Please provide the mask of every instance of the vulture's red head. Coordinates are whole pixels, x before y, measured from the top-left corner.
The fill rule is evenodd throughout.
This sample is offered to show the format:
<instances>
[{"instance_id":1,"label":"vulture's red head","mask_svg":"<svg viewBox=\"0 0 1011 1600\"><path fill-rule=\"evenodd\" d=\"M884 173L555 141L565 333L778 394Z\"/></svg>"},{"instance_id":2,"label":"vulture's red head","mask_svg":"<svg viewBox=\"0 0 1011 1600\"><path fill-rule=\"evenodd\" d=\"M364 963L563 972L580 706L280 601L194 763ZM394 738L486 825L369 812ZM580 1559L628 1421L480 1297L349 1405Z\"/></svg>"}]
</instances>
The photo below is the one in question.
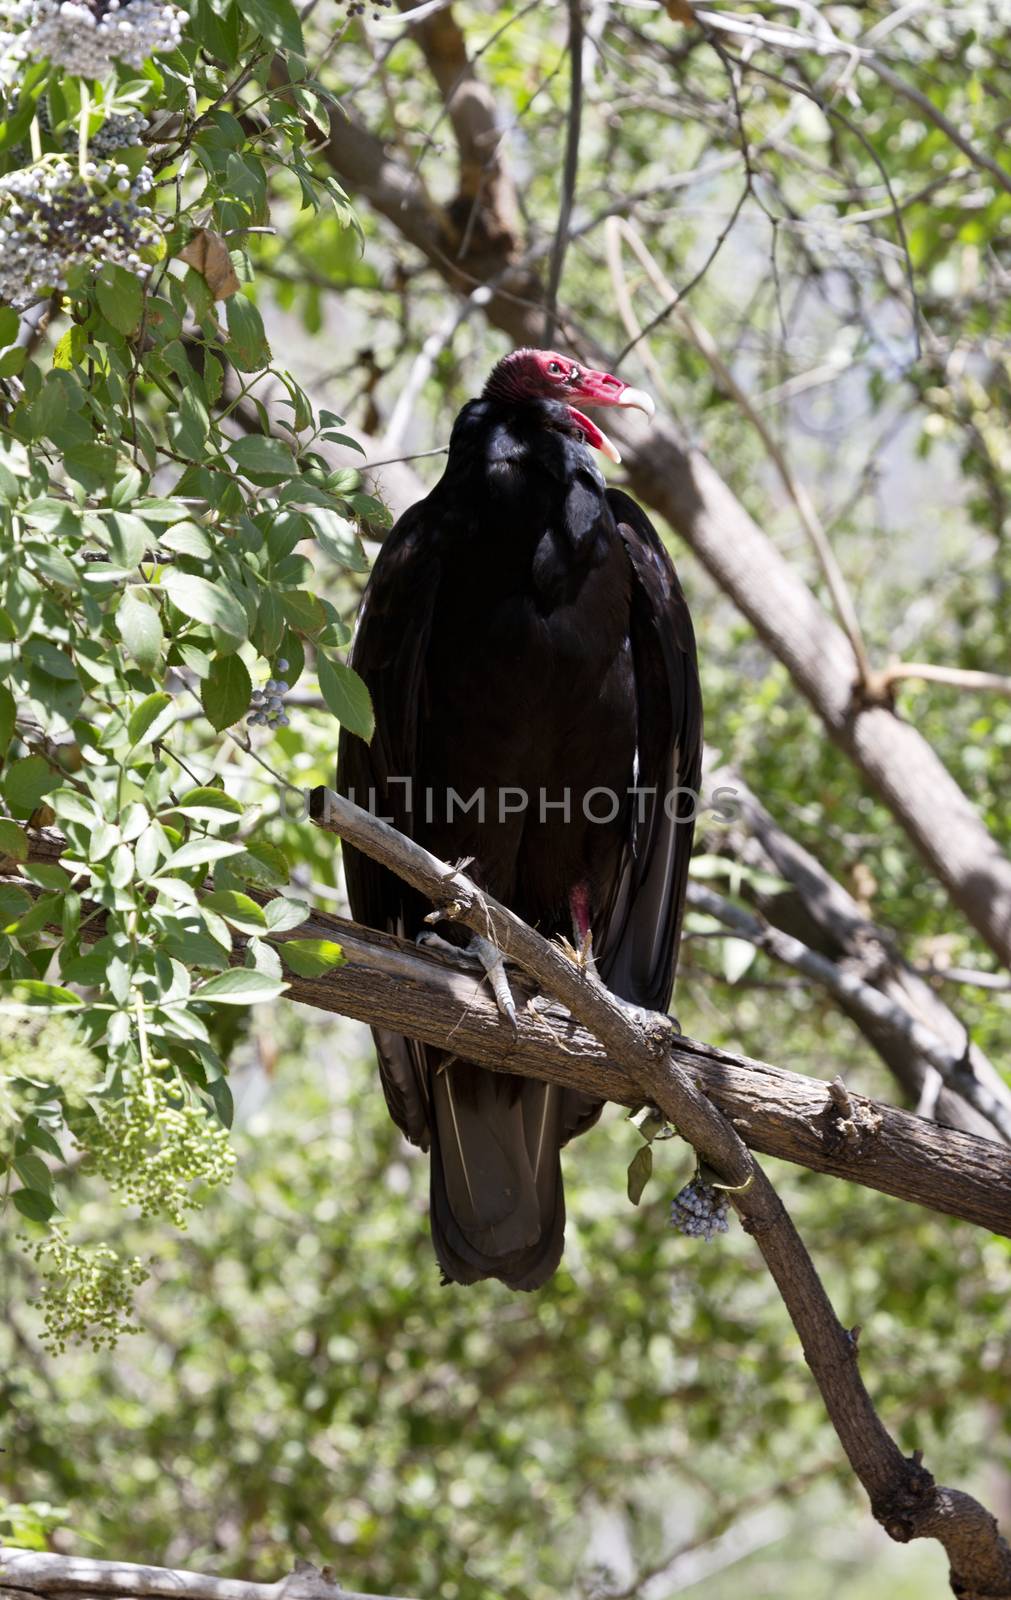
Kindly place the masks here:
<instances>
[{"instance_id":1,"label":"vulture's red head","mask_svg":"<svg viewBox=\"0 0 1011 1600\"><path fill-rule=\"evenodd\" d=\"M655 410L653 399L643 391L630 387L611 374L587 368L569 357L554 351L522 348L506 356L493 368L484 390L485 396L519 404L525 400L552 399L564 403L589 444L617 463L622 459L613 442L573 402L585 407L617 406L638 408L651 418Z\"/></svg>"}]
</instances>

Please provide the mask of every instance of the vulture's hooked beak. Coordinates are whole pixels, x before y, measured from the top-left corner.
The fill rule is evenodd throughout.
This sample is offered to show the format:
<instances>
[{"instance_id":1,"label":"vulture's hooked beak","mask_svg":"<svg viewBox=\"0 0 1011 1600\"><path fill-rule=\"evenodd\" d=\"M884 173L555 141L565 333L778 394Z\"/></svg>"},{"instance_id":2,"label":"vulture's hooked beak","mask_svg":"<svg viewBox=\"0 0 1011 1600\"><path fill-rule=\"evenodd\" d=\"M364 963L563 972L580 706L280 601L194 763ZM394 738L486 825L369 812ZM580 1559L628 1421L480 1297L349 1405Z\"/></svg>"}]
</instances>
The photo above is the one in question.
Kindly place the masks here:
<instances>
[{"instance_id":1,"label":"vulture's hooked beak","mask_svg":"<svg viewBox=\"0 0 1011 1600\"><path fill-rule=\"evenodd\" d=\"M609 373L590 370L582 373L577 384L570 391L572 398L580 400L584 405L595 407L609 406L640 409L649 419L653 417L656 408L651 396L646 392L627 385ZM620 453L614 443L601 429L574 406L570 406L571 414L583 431L589 444L600 451L618 465L621 461Z\"/></svg>"}]
</instances>

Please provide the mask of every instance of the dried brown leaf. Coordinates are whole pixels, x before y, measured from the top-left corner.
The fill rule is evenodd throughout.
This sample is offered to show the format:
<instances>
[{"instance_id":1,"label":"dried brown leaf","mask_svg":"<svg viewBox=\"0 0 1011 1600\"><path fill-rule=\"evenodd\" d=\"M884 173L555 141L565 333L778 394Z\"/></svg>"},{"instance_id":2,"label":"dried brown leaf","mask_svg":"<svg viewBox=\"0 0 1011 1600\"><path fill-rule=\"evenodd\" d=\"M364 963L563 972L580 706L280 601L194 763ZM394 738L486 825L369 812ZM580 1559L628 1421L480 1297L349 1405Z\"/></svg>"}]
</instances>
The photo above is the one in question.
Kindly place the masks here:
<instances>
[{"instance_id":1,"label":"dried brown leaf","mask_svg":"<svg viewBox=\"0 0 1011 1600\"><path fill-rule=\"evenodd\" d=\"M195 233L179 257L203 276L215 300L224 300L235 294L241 286L232 264L226 241L218 233L205 229L200 229Z\"/></svg>"}]
</instances>

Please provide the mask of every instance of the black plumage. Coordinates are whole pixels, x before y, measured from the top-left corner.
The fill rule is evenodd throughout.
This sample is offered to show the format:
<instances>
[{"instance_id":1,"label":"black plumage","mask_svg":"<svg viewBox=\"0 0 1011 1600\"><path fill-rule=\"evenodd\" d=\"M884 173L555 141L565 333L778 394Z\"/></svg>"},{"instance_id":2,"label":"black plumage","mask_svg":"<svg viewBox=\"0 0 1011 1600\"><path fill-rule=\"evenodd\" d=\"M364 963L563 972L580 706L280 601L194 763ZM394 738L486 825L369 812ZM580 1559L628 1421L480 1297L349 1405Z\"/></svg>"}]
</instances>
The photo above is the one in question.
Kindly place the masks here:
<instances>
[{"instance_id":1,"label":"black plumage","mask_svg":"<svg viewBox=\"0 0 1011 1600\"><path fill-rule=\"evenodd\" d=\"M557 399L494 381L482 398L465 405L454 426L445 475L428 496L402 516L380 551L363 604L351 659L372 693L377 727L371 744L341 733L339 785L446 860L470 857L473 878L547 936L577 934L588 921L599 975L623 999L651 1009L667 1009L673 984L701 759L701 705L691 620L673 567L649 519L625 493L607 488L585 439L597 431L564 400L585 395L573 376ZM575 1092L490 1072L382 1030L374 1030L382 1080L391 1115L410 1140L431 1150L432 1230L437 1256L447 1278L464 1283L492 1276L519 1290L538 1287L560 1259L565 1217L558 1150L599 1115L599 1102ZM430 906L386 870L347 847L346 876L352 913L367 925L415 937Z\"/></svg>"}]
</instances>

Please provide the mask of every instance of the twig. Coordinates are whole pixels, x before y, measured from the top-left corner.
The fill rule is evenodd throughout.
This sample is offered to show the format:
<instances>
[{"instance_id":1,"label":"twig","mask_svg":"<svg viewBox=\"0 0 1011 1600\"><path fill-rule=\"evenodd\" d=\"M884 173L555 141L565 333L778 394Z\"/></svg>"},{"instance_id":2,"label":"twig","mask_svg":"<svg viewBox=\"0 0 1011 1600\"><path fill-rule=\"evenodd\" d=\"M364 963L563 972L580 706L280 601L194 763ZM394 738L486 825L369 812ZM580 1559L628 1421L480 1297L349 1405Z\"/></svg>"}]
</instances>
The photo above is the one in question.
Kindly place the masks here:
<instances>
[{"instance_id":1,"label":"twig","mask_svg":"<svg viewBox=\"0 0 1011 1600\"><path fill-rule=\"evenodd\" d=\"M425 340L396 401L383 435L381 446L382 450L397 451L402 446L414 412L416 403L431 373L444 350L451 345L457 331L475 309L485 306L492 297L492 289L482 285L475 289L463 300L452 306L440 323Z\"/></svg>"},{"instance_id":2,"label":"twig","mask_svg":"<svg viewBox=\"0 0 1011 1600\"><path fill-rule=\"evenodd\" d=\"M557 299L569 234L569 229L577 182L582 105L583 69L583 34L582 0L568 0L569 24L568 48L570 61L570 92L562 191L545 295L544 345L551 347L555 332Z\"/></svg>"},{"instance_id":3,"label":"twig","mask_svg":"<svg viewBox=\"0 0 1011 1600\"><path fill-rule=\"evenodd\" d=\"M928 97L894 71L873 54L861 51L861 62L897 93L911 102L961 151L974 166L989 173L1007 193L1011 193L1011 175L993 158L976 148Z\"/></svg>"},{"instance_id":4,"label":"twig","mask_svg":"<svg viewBox=\"0 0 1011 1600\"><path fill-rule=\"evenodd\" d=\"M941 684L974 692L990 692L1006 698L1011 698L1011 678L995 673L921 663L900 662L889 665L877 678L884 691L899 680L919 680Z\"/></svg>"},{"instance_id":5,"label":"twig","mask_svg":"<svg viewBox=\"0 0 1011 1600\"><path fill-rule=\"evenodd\" d=\"M609 264L618 302L628 329L636 341L645 337L633 309L624 276L617 239L625 238L661 294L671 297L668 309L677 311L678 319L721 384L757 432L799 516L820 563L838 616L854 651L860 685L867 685L872 679L872 670L852 597L823 526L806 488L794 475L784 453L762 417L721 356L709 332L687 308L678 305L678 297L633 225L621 217L610 217L605 224Z\"/></svg>"},{"instance_id":6,"label":"twig","mask_svg":"<svg viewBox=\"0 0 1011 1600\"><path fill-rule=\"evenodd\" d=\"M841 1139L828 1083L680 1036L670 1043L671 1056L733 1123L747 1145L760 1151L1011 1237L1011 1155L1002 1144L943 1127L863 1096L850 1095L867 1138ZM325 939L342 946L345 964L317 979L288 974L288 999L404 1034L497 1070L573 1088L637 1109L648 1093L564 1008L536 1009L520 1006L516 1033L506 1026L482 979L431 948L362 927L333 912L314 910L299 928L274 940L282 946L286 936ZM32 841L30 860L59 861L64 841L51 829ZM84 936L90 943L104 936L104 916L96 908ZM41 892L21 878L2 879L37 897ZM247 941L237 938L232 960L241 965ZM250 887L250 896L265 906L274 896Z\"/></svg>"}]
</instances>

